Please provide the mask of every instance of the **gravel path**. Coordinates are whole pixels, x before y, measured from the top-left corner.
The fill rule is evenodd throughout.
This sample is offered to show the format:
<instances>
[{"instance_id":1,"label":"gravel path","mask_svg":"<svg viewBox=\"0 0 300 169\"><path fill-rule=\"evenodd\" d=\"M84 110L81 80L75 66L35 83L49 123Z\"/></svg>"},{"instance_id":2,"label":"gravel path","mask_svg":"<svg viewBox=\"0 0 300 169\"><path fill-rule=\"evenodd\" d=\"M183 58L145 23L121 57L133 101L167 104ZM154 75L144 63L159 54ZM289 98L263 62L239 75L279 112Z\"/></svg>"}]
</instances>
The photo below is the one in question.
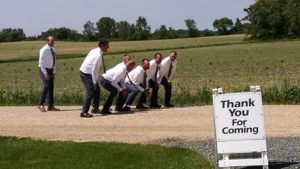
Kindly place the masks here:
<instances>
[{"instance_id":1,"label":"gravel path","mask_svg":"<svg viewBox=\"0 0 300 169\"><path fill-rule=\"evenodd\" d=\"M273 138L268 138L267 141L268 156L270 163L269 169L300 169L300 137L275 137ZM160 142L160 144L167 146L173 146L189 148L197 151L203 154L210 160L216 162L215 151L215 143L212 139L193 142L189 142L178 139L168 139ZM242 169L251 169L260 168L262 167L246 167Z\"/></svg>"},{"instance_id":2,"label":"gravel path","mask_svg":"<svg viewBox=\"0 0 300 169\"><path fill-rule=\"evenodd\" d=\"M107 116L97 116L91 119L84 119L79 117L80 107L77 106L73 107L59 107L64 111L40 113L36 107L0 107L0 135L6 136L30 137L39 139L56 140L89 141L108 141L132 143L158 143L169 146L181 146L188 147L206 154L210 160L214 160L214 145L212 140L214 137L212 113L212 106L191 107L145 111L139 111L127 114L115 114ZM285 168L282 166L287 166L287 168L300 168L300 106L282 106L264 106L266 133L268 140L269 159L276 168Z\"/></svg>"}]
</instances>

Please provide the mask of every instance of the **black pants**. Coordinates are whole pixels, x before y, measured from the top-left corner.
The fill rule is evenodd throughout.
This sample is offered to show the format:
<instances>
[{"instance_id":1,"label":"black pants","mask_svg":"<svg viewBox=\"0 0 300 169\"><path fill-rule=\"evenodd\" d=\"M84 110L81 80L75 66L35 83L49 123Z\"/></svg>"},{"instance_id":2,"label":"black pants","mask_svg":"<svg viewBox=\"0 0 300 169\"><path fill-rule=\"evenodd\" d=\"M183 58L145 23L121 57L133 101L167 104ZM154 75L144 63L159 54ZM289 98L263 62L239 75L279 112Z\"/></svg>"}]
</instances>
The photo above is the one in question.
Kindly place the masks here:
<instances>
[{"instance_id":1,"label":"black pants","mask_svg":"<svg viewBox=\"0 0 300 169\"><path fill-rule=\"evenodd\" d=\"M132 84L128 83L126 83L126 89L129 93L129 94L125 102L126 105L132 105L132 102L133 104L135 98L140 91ZM138 102L139 105L145 103L146 101L147 96L142 92Z\"/></svg>"},{"instance_id":2,"label":"black pants","mask_svg":"<svg viewBox=\"0 0 300 169\"><path fill-rule=\"evenodd\" d=\"M111 106L113 102L113 100L118 94L119 92L119 95L116 103L116 107L121 108L122 108L122 107L124 103L122 95L118 90L118 89L114 87L111 83L112 82L108 80L102 77L101 76L100 82L101 86L107 90L108 92L109 90L109 95L104 105L102 110L103 112L107 112L109 111Z\"/></svg>"},{"instance_id":3,"label":"black pants","mask_svg":"<svg viewBox=\"0 0 300 169\"><path fill-rule=\"evenodd\" d=\"M45 102L47 97L48 97L48 107L53 107L54 105L54 87L53 69L46 69L47 73L50 77L50 80L46 80L45 77L44 73L42 72L41 68L39 68L39 72L42 83L42 92L39 101L38 105L44 105Z\"/></svg>"},{"instance_id":4,"label":"black pants","mask_svg":"<svg viewBox=\"0 0 300 169\"><path fill-rule=\"evenodd\" d=\"M165 91L165 105L169 105L171 100L172 90L172 84L168 82L167 78L165 77L163 77L161 83L164 87Z\"/></svg>"},{"instance_id":5,"label":"black pants","mask_svg":"<svg viewBox=\"0 0 300 169\"><path fill-rule=\"evenodd\" d=\"M92 75L90 74L86 74L82 72L80 72L80 76L82 83L83 83L86 90L86 96L85 96L83 105L82 109L82 113L88 113L91 103L92 99L93 101L93 108L95 109L99 109L100 93L100 88L97 82L96 88L95 90L93 84Z\"/></svg>"},{"instance_id":6,"label":"black pants","mask_svg":"<svg viewBox=\"0 0 300 169\"><path fill-rule=\"evenodd\" d=\"M149 82L149 87L152 88L152 91L150 99L150 105L157 105L158 103L158 96L159 86L154 80L150 79Z\"/></svg>"}]
</instances>

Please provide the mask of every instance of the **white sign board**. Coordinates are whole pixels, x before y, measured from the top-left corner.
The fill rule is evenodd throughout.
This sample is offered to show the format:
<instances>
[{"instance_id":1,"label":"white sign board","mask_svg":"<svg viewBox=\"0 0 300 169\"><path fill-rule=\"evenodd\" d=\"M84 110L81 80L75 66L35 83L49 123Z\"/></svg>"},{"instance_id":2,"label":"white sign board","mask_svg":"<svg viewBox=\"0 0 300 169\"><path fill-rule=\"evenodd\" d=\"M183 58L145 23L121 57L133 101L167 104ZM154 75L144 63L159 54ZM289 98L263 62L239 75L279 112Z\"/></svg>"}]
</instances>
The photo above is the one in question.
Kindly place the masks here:
<instances>
[{"instance_id":1,"label":"white sign board","mask_svg":"<svg viewBox=\"0 0 300 169\"><path fill-rule=\"evenodd\" d=\"M236 93L216 95L214 97L214 113L215 123L216 137L217 141L233 141L250 140L254 140L265 139L264 122L263 118L262 101L260 92L249 92L245 93Z\"/></svg>"},{"instance_id":2,"label":"white sign board","mask_svg":"<svg viewBox=\"0 0 300 169\"><path fill-rule=\"evenodd\" d=\"M222 94L222 89L213 89L213 99L214 115L215 129L217 152L217 157L222 154L223 158L218 160L219 167L226 167L224 168L243 166L263 166L263 168L268 168L267 148L266 144L264 123L262 101L262 97L259 86L250 87L252 92L236 93ZM261 158L234 159L230 159L230 154L250 154L254 152L261 153Z\"/></svg>"}]
</instances>

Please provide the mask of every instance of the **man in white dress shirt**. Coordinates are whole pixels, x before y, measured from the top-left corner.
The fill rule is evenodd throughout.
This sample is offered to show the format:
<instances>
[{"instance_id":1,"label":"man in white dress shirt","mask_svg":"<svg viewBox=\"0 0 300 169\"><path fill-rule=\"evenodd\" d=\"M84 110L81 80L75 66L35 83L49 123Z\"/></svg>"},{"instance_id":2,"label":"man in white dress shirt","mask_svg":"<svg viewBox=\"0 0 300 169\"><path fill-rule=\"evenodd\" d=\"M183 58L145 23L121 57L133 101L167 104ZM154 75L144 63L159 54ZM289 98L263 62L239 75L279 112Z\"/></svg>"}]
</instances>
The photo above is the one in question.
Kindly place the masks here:
<instances>
[{"instance_id":1,"label":"man in white dress shirt","mask_svg":"<svg viewBox=\"0 0 300 169\"><path fill-rule=\"evenodd\" d=\"M124 54L122 60L124 61L122 62L117 65L118 66L123 66L128 62L132 60L130 55L126 54Z\"/></svg>"},{"instance_id":2,"label":"man in white dress shirt","mask_svg":"<svg viewBox=\"0 0 300 169\"><path fill-rule=\"evenodd\" d=\"M157 99L158 101L158 95L159 85L163 77L158 75L161 74L161 62L163 58L161 53L157 53L154 55L154 59L150 61L150 66L149 70L147 70L149 78L149 88L152 88L152 90L150 98L150 108L161 108L161 105L159 105Z\"/></svg>"},{"instance_id":3,"label":"man in white dress shirt","mask_svg":"<svg viewBox=\"0 0 300 169\"><path fill-rule=\"evenodd\" d=\"M56 70L56 49L52 46L54 46L54 38L50 36L48 37L47 38L47 44L43 47L40 49L39 58L39 71L40 77L42 81L42 92L39 101L38 105L38 109L42 112L45 112L46 110L44 106L45 101L48 96L48 111L57 111L61 110L55 107L54 106L54 82Z\"/></svg>"},{"instance_id":4,"label":"man in white dress shirt","mask_svg":"<svg viewBox=\"0 0 300 169\"><path fill-rule=\"evenodd\" d=\"M159 75L159 79L163 79L161 80L161 84L164 86L165 92L165 107L169 108L170 107L174 107L174 105L169 101L171 101L172 91L172 82L174 75L176 71L177 63L176 59L177 55L177 53L176 51L172 51L169 56L162 60L161 65L161 71Z\"/></svg>"},{"instance_id":5,"label":"man in white dress shirt","mask_svg":"<svg viewBox=\"0 0 300 169\"><path fill-rule=\"evenodd\" d=\"M99 107L100 93L100 88L98 82L99 74L99 70L102 64L103 64L104 71L105 73L105 68L103 55L108 51L109 47L109 42L105 40L100 40L97 48L91 50L86 57L80 68L80 76L81 80L83 83L86 90L86 97L85 97L82 109L80 116L86 118L93 117L89 112L90 104L91 106L91 102L93 99L93 106L92 113L100 113Z\"/></svg>"},{"instance_id":6,"label":"man in white dress shirt","mask_svg":"<svg viewBox=\"0 0 300 169\"><path fill-rule=\"evenodd\" d=\"M103 107L102 111L101 111L103 115L107 114L111 114L110 109L111 106L113 102L113 99L118 95L119 95L116 103L116 110L119 111L130 111L126 109L122 109L124 97L127 97L128 94L126 90L125 83L125 78L127 73L131 71L135 67L135 63L133 61L129 61L122 65L117 65L114 67L110 69L105 73L101 76L100 82L101 86L106 89L110 93Z\"/></svg>"},{"instance_id":7,"label":"man in white dress shirt","mask_svg":"<svg viewBox=\"0 0 300 169\"><path fill-rule=\"evenodd\" d=\"M148 59L143 59L142 61L142 65L137 67L129 73L128 74L125 80L125 82L126 88L129 94L123 106L124 109L129 110L130 110L130 106L131 106L135 98L139 92L141 92L141 96L136 107L138 109L145 109L149 107L147 107L142 104L146 102L147 95L148 97L150 94L148 86L148 80L147 69L148 71L150 65Z\"/></svg>"}]
</instances>

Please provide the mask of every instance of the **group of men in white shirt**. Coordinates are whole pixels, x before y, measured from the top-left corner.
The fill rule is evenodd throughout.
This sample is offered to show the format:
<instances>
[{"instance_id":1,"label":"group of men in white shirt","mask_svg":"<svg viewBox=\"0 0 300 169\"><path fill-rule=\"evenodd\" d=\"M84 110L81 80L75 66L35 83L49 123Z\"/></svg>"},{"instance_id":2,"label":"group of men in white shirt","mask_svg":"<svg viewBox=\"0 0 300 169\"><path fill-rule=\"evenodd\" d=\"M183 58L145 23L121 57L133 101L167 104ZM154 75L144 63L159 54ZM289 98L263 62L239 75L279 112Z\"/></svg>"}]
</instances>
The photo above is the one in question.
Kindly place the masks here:
<instances>
[{"instance_id":1,"label":"group of men in white shirt","mask_svg":"<svg viewBox=\"0 0 300 169\"><path fill-rule=\"evenodd\" d=\"M159 86L164 85L165 93L164 107L168 108L175 106L171 104L172 88L172 82L176 69L177 63L176 59L177 53L173 50L169 56L163 59L162 54L156 53L153 60L143 59L140 66L136 66L136 64L129 55L123 55L123 61L112 68L106 71L104 61L104 54L109 50L109 42L106 40L100 40L97 48L91 50L84 60L80 68L80 78L86 90L86 94L84 100L80 116L84 118L89 118L94 116L88 112L92 103L92 108L91 113L104 115L111 114L112 109L111 108L114 98L117 97L115 110L119 112L130 111L136 96L140 93L142 94L137 102L136 109L160 108L162 107L158 102L158 96ZM46 111L43 105L48 95L48 111L58 111L59 109L54 106L53 92L55 72L56 68L55 62L56 58L55 56L54 41L53 37L47 37L47 43L40 51L39 67L40 75L43 83L43 88L38 107L42 112ZM109 92L109 94L105 102L101 111L99 110L100 96L100 85ZM104 72L100 78L99 76L99 71L102 66ZM150 97L150 102L149 107L145 105L146 103L147 97Z\"/></svg>"}]
</instances>

